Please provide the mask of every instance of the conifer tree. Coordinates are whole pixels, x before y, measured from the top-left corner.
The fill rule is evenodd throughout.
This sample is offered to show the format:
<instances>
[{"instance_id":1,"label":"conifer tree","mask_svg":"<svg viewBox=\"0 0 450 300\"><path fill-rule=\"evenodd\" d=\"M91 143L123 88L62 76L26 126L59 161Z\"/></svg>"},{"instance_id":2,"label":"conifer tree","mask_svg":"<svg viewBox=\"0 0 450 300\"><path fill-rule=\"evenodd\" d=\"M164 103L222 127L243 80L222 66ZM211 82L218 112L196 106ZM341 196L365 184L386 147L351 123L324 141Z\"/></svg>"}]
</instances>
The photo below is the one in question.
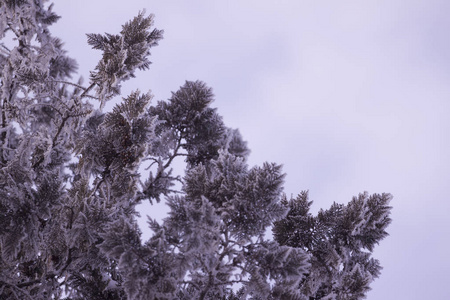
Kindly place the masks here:
<instances>
[{"instance_id":1,"label":"conifer tree","mask_svg":"<svg viewBox=\"0 0 450 300\"><path fill-rule=\"evenodd\" d=\"M374 246L387 235L385 230L390 222L389 194L361 194L346 205L336 204L314 216L309 213L310 203L306 191L288 201L282 190L284 175L280 166L271 162L250 168L246 162L250 151L238 130L226 127L216 109L211 107L213 96L211 88L201 81L187 81L166 101L151 102L152 94L135 91L125 97L110 111L104 111L104 103L121 95L121 83L135 76L135 71L150 69L150 49L158 44L164 32L153 28L153 16L141 12L124 26L119 34L87 34L87 42L103 56L91 74L87 85L71 79L76 70L76 61L66 55L62 42L50 34L49 27L59 19L45 0L2 0L0 4L0 234L0 299L363 299L371 283L380 273L381 265L370 256ZM136 206L144 201L158 202L164 200L171 211L161 223L148 219L153 234L149 240L143 241L136 220ZM186 163L184 176L173 175L173 160L182 157ZM146 176L138 171L142 165L150 171ZM274 239L267 238L267 231L272 229Z\"/></svg>"}]
</instances>

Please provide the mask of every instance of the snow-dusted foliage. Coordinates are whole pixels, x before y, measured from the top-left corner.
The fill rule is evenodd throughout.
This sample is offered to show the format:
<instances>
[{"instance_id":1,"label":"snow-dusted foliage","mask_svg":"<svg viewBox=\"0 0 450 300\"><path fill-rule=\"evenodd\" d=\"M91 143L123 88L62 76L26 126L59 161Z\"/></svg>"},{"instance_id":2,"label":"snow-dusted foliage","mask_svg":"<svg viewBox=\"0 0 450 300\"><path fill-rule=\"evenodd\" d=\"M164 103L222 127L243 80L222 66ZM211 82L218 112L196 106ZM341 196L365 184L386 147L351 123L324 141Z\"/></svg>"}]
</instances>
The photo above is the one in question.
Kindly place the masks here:
<instances>
[{"instance_id":1,"label":"snow-dusted foliage","mask_svg":"<svg viewBox=\"0 0 450 300\"><path fill-rule=\"evenodd\" d=\"M376 194L369 196L366 192L353 199L348 205L334 203L329 210L320 210L317 216L313 216L309 211L312 202L308 200L308 192L302 192L296 199L283 200L283 204L288 210L287 215L281 220L275 222L273 230L275 239L279 244L302 249L310 255L311 268L300 285L301 294L310 299L362 299L369 288L370 283L380 275L381 267L378 260L370 257L375 245L388 235L385 230L391 221L389 214L390 208L388 204L392 197L388 194Z\"/></svg>"},{"instance_id":2,"label":"snow-dusted foliage","mask_svg":"<svg viewBox=\"0 0 450 300\"><path fill-rule=\"evenodd\" d=\"M373 279L379 276L381 268L377 260L370 257L373 246L386 236L385 228L389 223L389 194L361 195L345 206L337 204L313 217L309 212L310 203L306 193L288 201L282 191L284 176L280 165L269 163L250 168L246 163L249 150L238 130L226 127L216 109L212 108L213 91L201 81L188 81L166 101L151 103L152 94L136 91L125 97L109 112L103 112L103 103L120 94L120 82L133 77L136 69L148 69L150 50L162 37L162 31L153 28L153 16L142 13L123 26L120 34L88 34L88 43L103 54L87 85L70 79L77 67L75 61L67 56L60 40L50 35L49 26L59 18L45 0L5 0L0 2L0 215L0 299L362 299ZM171 211L162 223L148 220L154 236L143 242L136 220L136 206L143 201L160 202L163 198ZM173 161L180 157L187 163L184 176L172 174ZM267 239L266 232L273 229L275 240ZM148 169L146 179L140 172L142 166Z\"/></svg>"}]
</instances>

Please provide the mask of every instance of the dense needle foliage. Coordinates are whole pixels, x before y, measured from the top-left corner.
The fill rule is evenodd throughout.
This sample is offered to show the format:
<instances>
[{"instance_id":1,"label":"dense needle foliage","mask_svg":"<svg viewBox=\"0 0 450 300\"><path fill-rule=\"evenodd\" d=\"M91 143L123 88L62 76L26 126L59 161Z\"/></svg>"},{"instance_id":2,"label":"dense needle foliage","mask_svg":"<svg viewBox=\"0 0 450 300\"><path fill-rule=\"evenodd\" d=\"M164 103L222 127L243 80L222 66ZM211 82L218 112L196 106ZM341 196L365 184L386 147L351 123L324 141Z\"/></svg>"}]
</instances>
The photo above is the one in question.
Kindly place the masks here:
<instances>
[{"instance_id":1,"label":"dense needle foliage","mask_svg":"<svg viewBox=\"0 0 450 300\"><path fill-rule=\"evenodd\" d=\"M109 112L103 111L104 103L120 95L121 83L133 77L137 69L150 69L149 53L162 37L162 31L153 28L153 17L140 13L123 27L119 34L88 34L88 43L103 55L86 85L70 80L76 69L76 62L67 56L61 41L50 34L49 27L59 18L45 0L1 0L0 5L0 182L0 299L363 299L371 283L380 273L380 263L370 256L374 246L388 234L384 231L390 222L389 194L360 194L347 205L335 204L313 216L309 211L311 204L305 191L296 198L287 199L282 190L284 175L279 165L272 163L249 167L246 162L249 151L238 130L227 128L212 105L213 91L201 81L188 81L166 101L151 102L152 94L136 91L125 97ZM143 242L136 220L136 206L144 201L158 202L164 200L171 210L162 223L148 220L153 234L149 240ZM184 177L172 173L173 160L179 156L186 161ZM138 172L141 165L149 170L145 177ZM273 230L273 240L266 236Z\"/></svg>"}]
</instances>

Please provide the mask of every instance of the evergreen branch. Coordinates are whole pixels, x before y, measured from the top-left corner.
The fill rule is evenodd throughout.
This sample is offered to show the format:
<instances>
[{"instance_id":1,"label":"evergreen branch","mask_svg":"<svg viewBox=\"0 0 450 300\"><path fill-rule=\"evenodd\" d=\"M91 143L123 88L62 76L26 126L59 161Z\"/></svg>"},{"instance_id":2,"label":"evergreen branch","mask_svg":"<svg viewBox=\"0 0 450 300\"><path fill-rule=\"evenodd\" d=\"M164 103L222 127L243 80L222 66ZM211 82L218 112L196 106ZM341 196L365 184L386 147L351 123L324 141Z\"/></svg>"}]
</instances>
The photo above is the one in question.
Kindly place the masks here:
<instances>
[{"instance_id":1,"label":"evergreen branch","mask_svg":"<svg viewBox=\"0 0 450 300\"><path fill-rule=\"evenodd\" d=\"M2 130L8 128L6 127L8 126L7 122L7 118L6 113L8 104L12 101L13 96L14 92L10 92L9 96L8 98L4 97L1 109L1 127L2 129L1 137L0 160L3 166L7 164L4 153L4 147L8 146L7 139L7 132ZM14 86L12 82L12 84L11 89L14 90Z\"/></svg>"},{"instance_id":2,"label":"evergreen branch","mask_svg":"<svg viewBox=\"0 0 450 300\"><path fill-rule=\"evenodd\" d=\"M191 281L182 281L179 283L187 285L191 285L198 290L200 289L198 285L195 283Z\"/></svg>"},{"instance_id":3,"label":"evergreen branch","mask_svg":"<svg viewBox=\"0 0 450 300\"><path fill-rule=\"evenodd\" d=\"M33 103L35 104L30 104L28 108L30 108L40 106L44 106L49 107L56 111L60 116L63 116L63 113L58 109L54 106L50 104L46 103Z\"/></svg>"},{"instance_id":4,"label":"evergreen branch","mask_svg":"<svg viewBox=\"0 0 450 300\"><path fill-rule=\"evenodd\" d=\"M56 133L52 140L52 148L56 146L56 143L59 136L61 132L69 118L73 117L67 113L66 116L64 116L59 127L58 128Z\"/></svg>"},{"instance_id":5,"label":"evergreen branch","mask_svg":"<svg viewBox=\"0 0 450 300\"><path fill-rule=\"evenodd\" d=\"M72 253L73 248L69 248L66 262L63 268L59 271L57 272L62 275L67 269L69 267L73 260Z\"/></svg>"},{"instance_id":6,"label":"evergreen branch","mask_svg":"<svg viewBox=\"0 0 450 300\"><path fill-rule=\"evenodd\" d=\"M33 299L29 294L29 293L23 290L22 287L24 287L38 283L42 282L39 280L34 280L34 281L27 283L23 284L19 284L15 285L7 283L8 282L1 281L1 283L5 285L10 287L10 290L18 300L22 299L24 298L19 298L15 291L13 290L15 289L25 296L28 299L33 300Z\"/></svg>"},{"instance_id":7,"label":"evergreen branch","mask_svg":"<svg viewBox=\"0 0 450 300\"><path fill-rule=\"evenodd\" d=\"M14 24L8 23L7 22L8 27L16 36L19 40L19 41L22 39L20 39L22 35L19 31L17 31L12 25Z\"/></svg>"},{"instance_id":8,"label":"evergreen branch","mask_svg":"<svg viewBox=\"0 0 450 300\"><path fill-rule=\"evenodd\" d=\"M84 91L85 91L88 89L78 84L73 83L68 81L60 80L50 80L50 82L59 83L65 84L68 85L74 86Z\"/></svg>"},{"instance_id":9,"label":"evergreen branch","mask_svg":"<svg viewBox=\"0 0 450 300\"><path fill-rule=\"evenodd\" d=\"M99 101L101 100L97 97L90 95L87 94L83 96L83 97Z\"/></svg>"},{"instance_id":10,"label":"evergreen branch","mask_svg":"<svg viewBox=\"0 0 450 300\"><path fill-rule=\"evenodd\" d=\"M85 89L83 93L80 95L80 99L81 99L88 96L88 93L91 89L95 87L95 83L92 83L89 87Z\"/></svg>"},{"instance_id":11,"label":"evergreen branch","mask_svg":"<svg viewBox=\"0 0 450 300\"><path fill-rule=\"evenodd\" d=\"M107 175L108 175L110 171L109 172L109 167L107 167L102 173L102 179L98 182L97 183L92 192L90 193L89 197L93 196L98 189L99 189L101 184L105 182L105 179ZM98 177L97 178L98 180Z\"/></svg>"},{"instance_id":12,"label":"evergreen branch","mask_svg":"<svg viewBox=\"0 0 450 300\"><path fill-rule=\"evenodd\" d=\"M178 152L180 150L181 146L181 141L182 137L180 136L178 139L177 144L172 155L171 156L170 155L168 160L157 173L154 179L149 188L153 187L154 182L155 183L162 178L163 178L162 175L166 169L170 166L173 160L178 156L180 156ZM180 182L182 181L180 180L179 180ZM153 163L150 165L151 166ZM146 192L145 190L144 193ZM141 199L136 199L139 200Z\"/></svg>"},{"instance_id":13,"label":"evergreen branch","mask_svg":"<svg viewBox=\"0 0 450 300\"><path fill-rule=\"evenodd\" d=\"M389 223L389 209L383 206L388 198L355 199L342 218L343 205L321 213L313 225L303 219L306 202L278 206L283 178L275 165L249 169L245 162L248 149L239 135L227 130L220 116L209 106L213 99L212 90L201 82L188 82L166 102L161 102L145 111L148 102L127 100L116 112L119 117L113 118L100 112L89 116L92 98L99 101L101 112L105 102L120 93L120 83L134 76L137 69L148 69L150 50L162 36L162 31L152 30L153 17L144 18L144 12L124 26L120 35L88 35L88 41L94 48L103 50L103 55L87 86L67 80L75 65L64 53L61 42L50 35L47 28L57 18L37 0L31 10L26 10L31 0L10 0L6 5L17 13L9 17L0 14L0 22L14 39L15 48L11 50L0 43L0 59L4 64L2 93L0 97L0 160L4 179L0 178L0 224L10 224L11 229L0 229L6 236L8 263L2 272L4 280L16 285L0 282L0 295L13 299L74 298L170 298L184 294L202 300L222 293L224 299L234 294L236 298L254 297L264 299L278 296L317 299L331 295L364 297L371 279L377 277L381 266L366 251L388 234L384 230ZM145 246L140 243L139 228L136 224L136 202L145 198L159 200L164 195L169 197L168 206L172 210L162 224L149 221L154 234ZM172 175L175 157L186 157L186 177ZM274 224L275 241L264 240L262 229L281 217L279 224ZM147 159L151 176L144 184L135 177ZM249 285L236 294L230 292L237 284ZM16 119L22 130L13 131ZM69 162L72 157L81 153L77 162ZM207 195L209 203L198 201ZM282 216L285 209L290 210L286 217ZM101 234L108 232L109 240ZM42 135L47 140L37 141Z\"/></svg>"},{"instance_id":14,"label":"evergreen branch","mask_svg":"<svg viewBox=\"0 0 450 300\"><path fill-rule=\"evenodd\" d=\"M167 192L177 194L183 194L183 192L181 191L169 189L167 189Z\"/></svg>"},{"instance_id":15,"label":"evergreen branch","mask_svg":"<svg viewBox=\"0 0 450 300\"><path fill-rule=\"evenodd\" d=\"M88 112L82 112L71 114L70 114L66 112L65 116L63 117L60 124L57 129L56 133L52 139L52 143L51 148L53 148L58 145L57 144L59 136L61 133L66 123L70 118L83 116L89 113L91 111L86 111ZM44 157L43 156L36 162L31 166L35 169L44 161ZM73 106L68 110L72 110L74 108Z\"/></svg>"},{"instance_id":16,"label":"evergreen branch","mask_svg":"<svg viewBox=\"0 0 450 300\"><path fill-rule=\"evenodd\" d=\"M54 148L57 144L57 140L64 126L67 121L71 116L68 114L65 115L67 116L64 116L59 127L58 128L56 133L52 140L52 144L51 147ZM39 160L32 165L33 169L36 169L44 160L44 156L42 156Z\"/></svg>"},{"instance_id":17,"label":"evergreen branch","mask_svg":"<svg viewBox=\"0 0 450 300\"><path fill-rule=\"evenodd\" d=\"M155 163L158 163L158 160L156 158L150 157L146 157L148 158L143 159L143 161L150 160L154 161L145 169L146 171L150 169Z\"/></svg>"},{"instance_id":18,"label":"evergreen branch","mask_svg":"<svg viewBox=\"0 0 450 300\"><path fill-rule=\"evenodd\" d=\"M9 53L10 55L11 50L4 45L4 43L1 43L0 45L2 48L3 50L4 48L4 53L8 55Z\"/></svg>"},{"instance_id":19,"label":"evergreen branch","mask_svg":"<svg viewBox=\"0 0 450 300\"><path fill-rule=\"evenodd\" d=\"M173 155L169 157L168 161L166 163L163 167L163 171L169 167L172 162L179 154L178 152L181 147L181 142L180 144L181 138L181 136L178 142L178 143L178 144L174 151ZM161 170L160 175L162 172Z\"/></svg>"}]
</instances>

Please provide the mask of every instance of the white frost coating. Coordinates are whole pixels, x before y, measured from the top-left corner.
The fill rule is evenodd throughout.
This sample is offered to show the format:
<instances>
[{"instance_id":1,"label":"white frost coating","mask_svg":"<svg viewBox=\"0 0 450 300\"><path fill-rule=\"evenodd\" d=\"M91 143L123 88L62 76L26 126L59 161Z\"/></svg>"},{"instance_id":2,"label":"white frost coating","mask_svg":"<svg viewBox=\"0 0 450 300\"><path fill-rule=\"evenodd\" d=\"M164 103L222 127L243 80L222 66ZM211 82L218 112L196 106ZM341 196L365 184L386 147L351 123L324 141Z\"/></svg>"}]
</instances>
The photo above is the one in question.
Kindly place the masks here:
<instances>
[{"instance_id":1,"label":"white frost coating","mask_svg":"<svg viewBox=\"0 0 450 300\"><path fill-rule=\"evenodd\" d=\"M179 296L187 299L234 298L317 298L334 291L324 299L338 299L344 292L355 296L368 288L367 284L357 282L361 276L372 279L380 269L361 248L362 240L368 248L382 238L383 232L375 231L375 237L365 236L367 221L376 230L381 221L375 218L379 212L367 203L368 194L348 206L336 204L316 216L310 215L306 192L296 201L283 196L283 172L280 165L268 163L252 168L247 165L248 148L237 130L228 129L215 109L211 107L214 97L211 89L201 81L187 82L167 100L149 106L150 94L132 93L107 114L93 110L96 92L102 105L120 92L120 84L140 69L149 68L149 50L161 37L161 31L151 29L152 19L141 14L123 27L118 35L88 35L89 44L101 53L101 59L86 86L68 81L74 64L65 54L59 42L51 37L46 27L56 19L39 0L23 0L14 2L14 10L1 5L0 26L12 26L10 32L19 36L10 52L2 48L0 106L3 110L0 131L2 142L0 168L0 225L5 227L0 238L2 260L7 262L0 275L4 294L22 293L15 298L55 298L65 293L72 298L117 298L122 295L135 299L172 299ZM137 205L145 201L157 202L166 200L169 213L160 223L149 222L153 233L144 244L136 223ZM176 177L171 170L176 159L183 161L184 174ZM142 185L138 167L147 168L151 174ZM6 15L11 17L10 23L5 22ZM273 228L273 235L265 234ZM21 130L11 130L19 125ZM360 266L352 269L357 261Z\"/></svg>"}]
</instances>

